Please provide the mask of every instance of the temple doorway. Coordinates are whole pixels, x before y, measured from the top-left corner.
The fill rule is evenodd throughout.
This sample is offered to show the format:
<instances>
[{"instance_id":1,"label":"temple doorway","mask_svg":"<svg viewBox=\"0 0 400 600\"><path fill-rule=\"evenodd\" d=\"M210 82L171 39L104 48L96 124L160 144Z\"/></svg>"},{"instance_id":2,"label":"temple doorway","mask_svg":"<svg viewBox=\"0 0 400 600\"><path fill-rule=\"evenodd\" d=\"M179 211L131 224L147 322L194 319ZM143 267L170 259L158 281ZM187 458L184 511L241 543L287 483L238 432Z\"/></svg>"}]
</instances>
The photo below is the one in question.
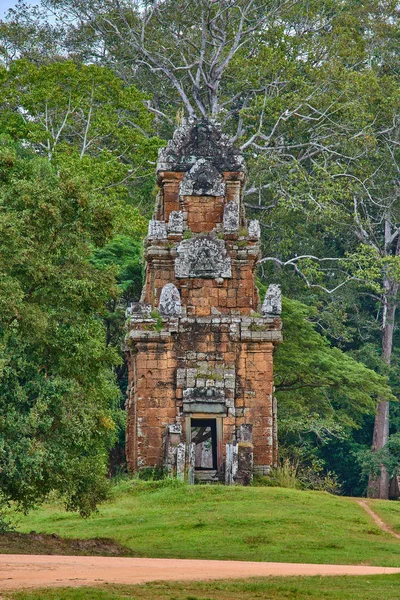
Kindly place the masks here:
<instances>
[{"instance_id":1,"label":"temple doorway","mask_svg":"<svg viewBox=\"0 0 400 600\"><path fill-rule=\"evenodd\" d=\"M191 419L191 440L195 445L195 471L216 470L217 468L217 436L216 419Z\"/></svg>"}]
</instances>

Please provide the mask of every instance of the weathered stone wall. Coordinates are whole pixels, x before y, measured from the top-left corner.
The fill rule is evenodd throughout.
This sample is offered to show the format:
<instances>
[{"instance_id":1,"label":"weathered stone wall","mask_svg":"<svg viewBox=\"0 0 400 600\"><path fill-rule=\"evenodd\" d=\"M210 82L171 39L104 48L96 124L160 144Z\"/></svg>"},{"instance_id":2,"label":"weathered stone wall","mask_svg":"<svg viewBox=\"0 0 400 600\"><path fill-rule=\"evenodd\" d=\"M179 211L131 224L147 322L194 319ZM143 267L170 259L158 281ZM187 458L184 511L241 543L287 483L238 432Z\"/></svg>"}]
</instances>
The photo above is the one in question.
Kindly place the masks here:
<instances>
[{"instance_id":1,"label":"weathered stone wall","mask_svg":"<svg viewBox=\"0 0 400 600\"><path fill-rule=\"evenodd\" d=\"M218 421L218 476L223 477L225 445L239 439L242 431L252 430L252 441L243 440L239 463L245 465L241 482L247 482L249 465L264 473L277 460L276 413L273 402L273 348L280 340L280 293L277 286L270 286L262 309L254 279L259 250L260 227L256 221L246 222L243 205L244 163L239 151L231 146L215 124L197 123L178 129L174 138L160 154L157 174L160 191L145 247L146 275L141 301L130 309L127 342L129 369L127 458L131 470L166 462L166 451L175 460L178 446L178 429L182 445L190 442L189 419L211 417Z\"/></svg>"},{"instance_id":2,"label":"weathered stone wall","mask_svg":"<svg viewBox=\"0 0 400 600\"><path fill-rule=\"evenodd\" d=\"M144 329L130 331L129 341L138 350L130 356L130 379L133 383L128 404L128 458L131 468L161 464L163 455L163 434L168 423L181 423L184 432L186 425L185 416L189 414L204 413L224 415L223 444L230 443L242 424L249 423L253 424L254 464L264 468L274 463L276 450L274 446L272 401L273 391L273 346L279 339L275 319L228 317L182 318L172 324L165 322L166 331L156 332L145 328L156 326L156 320L149 318L144 323ZM263 331L252 331L252 326L261 327Z\"/></svg>"},{"instance_id":3,"label":"weathered stone wall","mask_svg":"<svg viewBox=\"0 0 400 600\"><path fill-rule=\"evenodd\" d=\"M147 330L142 338L138 332L134 343L137 351L131 355L129 378L132 383L128 399L127 450L127 456L130 468L133 470L145 466L162 464L162 442L166 424L175 422L176 413L175 396L176 357L172 342L171 336Z\"/></svg>"}]
</instances>

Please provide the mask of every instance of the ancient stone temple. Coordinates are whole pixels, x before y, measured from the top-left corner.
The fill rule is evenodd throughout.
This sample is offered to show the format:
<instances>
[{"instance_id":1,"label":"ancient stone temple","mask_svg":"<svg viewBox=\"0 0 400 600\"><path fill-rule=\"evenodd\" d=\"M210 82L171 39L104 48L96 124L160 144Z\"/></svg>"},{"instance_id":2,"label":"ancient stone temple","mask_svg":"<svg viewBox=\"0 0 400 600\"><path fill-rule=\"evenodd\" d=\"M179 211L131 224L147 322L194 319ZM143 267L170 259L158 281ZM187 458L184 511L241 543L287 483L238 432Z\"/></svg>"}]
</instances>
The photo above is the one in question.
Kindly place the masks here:
<instances>
[{"instance_id":1,"label":"ancient stone temple","mask_svg":"<svg viewBox=\"0 0 400 600\"><path fill-rule=\"evenodd\" d=\"M267 473L277 458L276 413L273 396L273 349L281 340L281 304L279 287L271 284L261 307L254 273L260 250L260 227L257 221L246 221L242 196L245 174L244 160L239 150L232 146L217 124L207 121L188 123L177 129L173 138L160 153L157 169L159 191L154 217L150 222L145 246L146 276L141 301L128 308L127 352L129 368L127 444L127 461L132 471L147 467L164 466L169 474L188 479L249 483L253 472Z\"/></svg>"}]
</instances>

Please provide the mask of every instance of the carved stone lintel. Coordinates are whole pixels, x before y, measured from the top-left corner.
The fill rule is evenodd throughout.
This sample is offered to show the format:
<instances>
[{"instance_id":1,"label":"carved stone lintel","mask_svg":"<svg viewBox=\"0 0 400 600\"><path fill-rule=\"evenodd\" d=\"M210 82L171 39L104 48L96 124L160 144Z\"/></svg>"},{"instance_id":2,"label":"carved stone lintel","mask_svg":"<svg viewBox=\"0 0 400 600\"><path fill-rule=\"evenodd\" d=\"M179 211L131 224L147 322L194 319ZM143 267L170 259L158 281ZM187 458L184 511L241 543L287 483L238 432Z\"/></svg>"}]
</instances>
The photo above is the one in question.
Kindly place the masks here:
<instances>
[{"instance_id":1,"label":"carved stone lintel","mask_svg":"<svg viewBox=\"0 0 400 600\"><path fill-rule=\"evenodd\" d=\"M279 285L275 284L271 284L267 289L262 307L262 314L265 316L279 316L282 311L282 303L281 290Z\"/></svg>"}]
</instances>

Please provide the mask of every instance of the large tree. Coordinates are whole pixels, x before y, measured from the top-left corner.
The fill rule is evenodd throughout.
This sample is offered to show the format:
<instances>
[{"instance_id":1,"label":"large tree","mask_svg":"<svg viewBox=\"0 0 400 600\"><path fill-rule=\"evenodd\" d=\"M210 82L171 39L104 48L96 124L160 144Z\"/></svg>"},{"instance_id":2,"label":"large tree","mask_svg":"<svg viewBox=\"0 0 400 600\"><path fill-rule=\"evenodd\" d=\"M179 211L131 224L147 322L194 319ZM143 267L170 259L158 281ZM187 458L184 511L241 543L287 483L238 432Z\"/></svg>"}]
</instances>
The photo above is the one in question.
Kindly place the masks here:
<instances>
[{"instance_id":1,"label":"large tree","mask_svg":"<svg viewBox=\"0 0 400 600\"><path fill-rule=\"evenodd\" d=\"M111 223L110 211L96 197L81 178L61 177L49 163L3 137L0 142L0 400L0 492L3 500L15 500L24 511L44 499L51 490L57 490L65 499L67 507L88 515L105 495L105 475L107 464L107 452L115 439L117 423L119 419L119 392L112 369L119 361L118 353L107 345L102 319L106 300L115 294L114 274L111 268L100 268L91 262L92 245L103 245L109 234Z\"/></svg>"}]
</instances>

